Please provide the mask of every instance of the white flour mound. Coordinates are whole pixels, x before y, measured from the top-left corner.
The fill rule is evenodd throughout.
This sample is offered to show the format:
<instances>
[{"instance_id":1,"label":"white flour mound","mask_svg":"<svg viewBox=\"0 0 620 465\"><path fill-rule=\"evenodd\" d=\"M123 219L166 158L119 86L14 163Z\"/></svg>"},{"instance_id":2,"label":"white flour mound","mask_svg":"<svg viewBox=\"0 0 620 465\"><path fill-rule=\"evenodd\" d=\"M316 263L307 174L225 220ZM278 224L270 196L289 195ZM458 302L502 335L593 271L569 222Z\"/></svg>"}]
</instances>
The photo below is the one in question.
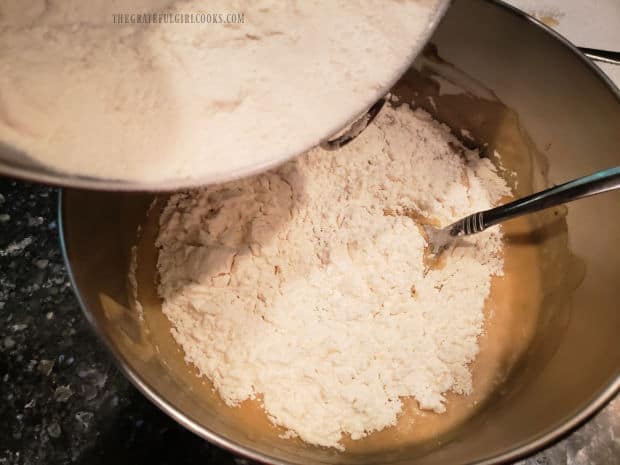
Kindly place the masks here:
<instances>
[{"instance_id":1,"label":"white flour mound","mask_svg":"<svg viewBox=\"0 0 620 465\"><path fill-rule=\"evenodd\" d=\"M257 0L1 0L0 5L0 140L55 169L81 175L129 180L160 185L182 180L211 180L302 152L337 130L357 113L369 106L412 57L420 37L430 26L430 18L436 7L436 0L305 0L301 1ZM224 21L231 14L243 13L243 23L182 23L118 24L117 16L124 13L165 15L221 14Z\"/></svg>"},{"instance_id":2,"label":"white flour mound","mask_svg":"<svg viewBox=\"0 0 620 465\"><path fill-rule=\"evenodd\" d=\"M492 275L502 275L501 233L498 227L468 238L448 253L445 268L428 271L423 264L425 241L411 217L386 215L385 211L411 209L446 224L466 214L489 207L509 190L489 160L462 147L464 155L456 154L457 140L427 114L404 106L386 109L355 141L336 153L315 149L279 169L257 177L173 196L162 214L158 239L160 283L163 310L173 324L173 336L185 351L186 359L210 379L223 399L231 406L260 394L269 419L310 443L339 448L343 432L356 439L396 423L403 396L414 396L421 408L443 413L446 391L469 394L473 385L468 365L478 353L477 338L483 327L483 307L490 290Z\"/></svg>"}]
</instances>

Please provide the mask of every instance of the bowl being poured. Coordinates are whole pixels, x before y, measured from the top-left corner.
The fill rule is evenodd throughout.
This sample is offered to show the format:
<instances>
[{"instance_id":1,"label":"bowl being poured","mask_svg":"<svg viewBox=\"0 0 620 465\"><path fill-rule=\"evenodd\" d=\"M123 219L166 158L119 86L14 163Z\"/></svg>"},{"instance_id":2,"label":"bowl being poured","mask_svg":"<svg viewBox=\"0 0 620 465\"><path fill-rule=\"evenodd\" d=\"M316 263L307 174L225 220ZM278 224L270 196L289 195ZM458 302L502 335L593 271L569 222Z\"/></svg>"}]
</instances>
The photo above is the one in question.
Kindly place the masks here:
<instances>
[{"instance_id":1,"label":"bowl being poured","mask_svg":"<svg viewBox=\"0 0 620 465\"><path fill-rule=\"evenodd\" d=\"M46 2L40 12L38 0L27 0L33 7L24 9L23 2L9 2L0 8L0 66L7 70L0 79L1 106L0 131L0 172L8 175L76 187L124 190L170 190L224 181L260 172L301 154L346 126L387 92L420 51L448 7L448 0L390 2L390 7L369 0L301 2L217 2L218 15L207 14L201 1L160 0L148 3L148 15L143 0L124 2L121 10L104 0L76 4L59 1Z\"/></svg>"}]
</instances>

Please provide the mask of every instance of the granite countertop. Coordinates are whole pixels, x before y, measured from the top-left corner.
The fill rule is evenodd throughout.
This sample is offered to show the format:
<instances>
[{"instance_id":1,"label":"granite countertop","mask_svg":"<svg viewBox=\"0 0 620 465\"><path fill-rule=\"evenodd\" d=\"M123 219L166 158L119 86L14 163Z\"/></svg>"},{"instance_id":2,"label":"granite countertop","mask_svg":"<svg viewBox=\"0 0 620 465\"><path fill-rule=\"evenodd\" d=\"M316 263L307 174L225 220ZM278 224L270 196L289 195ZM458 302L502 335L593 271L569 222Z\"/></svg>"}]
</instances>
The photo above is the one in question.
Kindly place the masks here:
<instances>
[{"instance_id":1,"label":"granite countertop","mask_svg":"<svg viewBox=\"0 0 620 465\"><path fill-rule=\"evenodd\" d=\"M210 444L182 428L142 396L121 374L82 316L65 271L59 246L57 226L57 191L53 188L0 178L0 419L0 464L127 464L141 463L182 465L191 463L212 464L246 464L250 463ZM574 465L619 463L620 452L620 399L616 399L587 424L563 441L520 464Z\"/></svg>"}]
</instances>

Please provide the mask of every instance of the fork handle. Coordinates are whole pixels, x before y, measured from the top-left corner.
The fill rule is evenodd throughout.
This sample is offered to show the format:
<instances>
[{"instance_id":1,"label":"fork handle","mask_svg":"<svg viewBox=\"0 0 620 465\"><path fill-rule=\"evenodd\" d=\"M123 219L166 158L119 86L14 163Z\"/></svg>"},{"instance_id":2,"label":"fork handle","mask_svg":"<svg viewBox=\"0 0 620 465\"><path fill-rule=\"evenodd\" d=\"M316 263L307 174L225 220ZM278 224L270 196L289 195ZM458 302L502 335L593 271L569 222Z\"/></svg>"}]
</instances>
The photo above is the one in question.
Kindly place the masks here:
<instances>
[{"instance_id":1,"label":"fork handle","mask_svg":"<svg viewBox=\"0 0 620 465\"><path fill-rule=\"evenodd\" d=\"M594 173L590 175L576 179L488 210L472 214L454 223L450 228L450 235L473 234L509 219L538 211L575 200L602 193L620 188L620 166Z\"/></svg>"},{"instance_id":2,"label":"fork handle","mask_svg":"<svg viewBox=\"0 0 620 465\"><path fill-rule=\"evenodd\" d=\"M589 48L579 47L579 50L586 56L592 60L616 65L620 65L620 52L607 50L593 49Z\"/></svg>"}]
</instances>

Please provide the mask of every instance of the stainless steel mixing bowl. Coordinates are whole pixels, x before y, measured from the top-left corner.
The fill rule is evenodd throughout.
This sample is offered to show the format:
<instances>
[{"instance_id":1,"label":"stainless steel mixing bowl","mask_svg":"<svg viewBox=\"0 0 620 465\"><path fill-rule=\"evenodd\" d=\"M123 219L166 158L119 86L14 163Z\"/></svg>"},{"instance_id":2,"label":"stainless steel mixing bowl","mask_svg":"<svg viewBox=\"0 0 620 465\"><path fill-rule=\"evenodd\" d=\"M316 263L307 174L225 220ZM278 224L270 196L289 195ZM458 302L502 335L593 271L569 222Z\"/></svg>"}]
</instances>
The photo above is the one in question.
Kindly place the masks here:
<instances>
[{"instance_id":1,"label":"stainless steel mixing bowl","mask_svg":"<svg viewBox=\"0 0 620 465\"><path fill-rule=\"evenodd\" d=\"M260 461L279 464L449 464L493 463L514 460L552 442L584 421L614 395L620 386L620 320L618 276L620 261L617 245L620 239L620 196L618 192L570 204L566 218L541 231L536 239L560 246L547 248L542 263L547 273L545 298L532 342L495 395L470 418L449 434L423 444L361 455L341 453L283 440L246 426L194 376L166 330L166 317L153 315L160 331L141 322L127 294L127 276L130 249L136 238L136 226L143 221L153 196L144 194L108 193L67 190L62 194L61 220L64 249L75 289L87 318L118 360L123 371L148 398L185 427L213 443ZM617 89L587 60L555 33L503 4L477 0L457 0L433 37L432 44L393 91L403 99L413 99L453 127L469 144L474 138L491 157L494 150L515 154L514 168L525 175L517 193L620 164L620 99ZM566 224L568 228L568 246L578 259L558 264L557 250L566 249ZM154 252L140 262L139 267L154 268ZM157 299L151 288L142 299ZM454 96L456 86L467 92Z\"/></svg>"}]
</instances>

